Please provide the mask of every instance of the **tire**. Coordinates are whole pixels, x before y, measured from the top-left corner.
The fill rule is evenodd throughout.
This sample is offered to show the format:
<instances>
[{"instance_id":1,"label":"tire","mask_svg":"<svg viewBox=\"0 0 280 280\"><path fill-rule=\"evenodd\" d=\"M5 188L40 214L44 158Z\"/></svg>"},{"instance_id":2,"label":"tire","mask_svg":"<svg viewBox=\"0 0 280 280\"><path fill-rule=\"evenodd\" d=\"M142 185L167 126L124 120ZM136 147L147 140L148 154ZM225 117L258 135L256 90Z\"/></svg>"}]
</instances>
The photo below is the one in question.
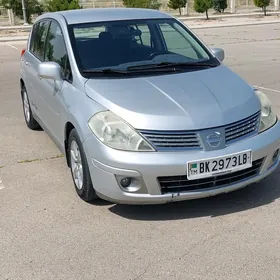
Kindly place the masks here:
<instances>
[{"instance_id":1,"label":"tire","mask_svg":"<svg viewBox=\"0 0 280 280\"><path fill-rule=\"evenodd\" d=\"M80 198L87 202L89 202L97 199L98 197L94 189L92 184L88 165L84 150L76 129L72 129L69 136L68 141L68 151L69 163L73 181L74 183L75 189Z\"/></svg>"},{"instance_id":2,"label":"tire","mask_svg":"<svg viewBox=\"0 0 280 280\"><path fill-rule=\"evenodd\" d=\"M32 130L36 130L40 129L40 126L36 120L34 119L30 105L30 104L27 92L25 86L23 85L21 89L21 93L23 109L24 116L27 127Z\"/></svg>"}]
</instances>

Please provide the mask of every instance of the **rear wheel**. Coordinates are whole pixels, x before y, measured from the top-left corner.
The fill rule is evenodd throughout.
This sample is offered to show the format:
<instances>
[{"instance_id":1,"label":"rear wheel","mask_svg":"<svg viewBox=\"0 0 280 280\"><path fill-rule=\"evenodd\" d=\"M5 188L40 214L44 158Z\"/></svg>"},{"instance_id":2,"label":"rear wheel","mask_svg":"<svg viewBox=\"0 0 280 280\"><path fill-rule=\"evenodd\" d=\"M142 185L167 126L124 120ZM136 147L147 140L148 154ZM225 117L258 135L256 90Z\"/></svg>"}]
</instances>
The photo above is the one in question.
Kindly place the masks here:
<instances>
[{"instance_id":1,"label":"rear wheel","mask_svg":"<svg viewBox=\"0 0 280 280\"><path fill-rule=\"evenodd\" d=\"M71 172L76 191L80 198L87 202L92 201L98 198L92 184L87 161L83 147L77 132L74 128L70 133L68 141L68 154Z\"/></svg>"},{"instance_id":2,"label":"rear wheel","mask_svg":"<svg viewBox=\"0 0 280 280\"><path fill-rule=\"evenodd\" d=\"M36 120L34 119L30 105L30 104L27 92L25 87L23 84L22 89L22 96L23 110L26 124L30 130L36 130L40 128L40 126Z\"/></svg>"}]
</instances>

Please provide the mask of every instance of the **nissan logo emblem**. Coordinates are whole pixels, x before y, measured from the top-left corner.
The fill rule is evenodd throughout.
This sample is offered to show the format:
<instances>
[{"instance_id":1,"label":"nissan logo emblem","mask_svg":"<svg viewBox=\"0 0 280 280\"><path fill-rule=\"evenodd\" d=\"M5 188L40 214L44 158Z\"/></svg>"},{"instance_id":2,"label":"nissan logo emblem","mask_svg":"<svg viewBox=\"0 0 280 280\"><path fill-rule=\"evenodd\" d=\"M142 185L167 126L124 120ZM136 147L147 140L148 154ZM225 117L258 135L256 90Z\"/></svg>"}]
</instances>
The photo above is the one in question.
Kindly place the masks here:
<instances>
[{"instance_id":1,"label":"nissan logo emblem","mask_svg":"<svg viewBox=\"0 0 280 280\"><path fill-rule=\"evenodd\" d=\"M206 141L209 146L214 147L218 147L220 145L221 137L220 133L219 132L215 132L207 136Z\"/></svg>"}]
</instances>

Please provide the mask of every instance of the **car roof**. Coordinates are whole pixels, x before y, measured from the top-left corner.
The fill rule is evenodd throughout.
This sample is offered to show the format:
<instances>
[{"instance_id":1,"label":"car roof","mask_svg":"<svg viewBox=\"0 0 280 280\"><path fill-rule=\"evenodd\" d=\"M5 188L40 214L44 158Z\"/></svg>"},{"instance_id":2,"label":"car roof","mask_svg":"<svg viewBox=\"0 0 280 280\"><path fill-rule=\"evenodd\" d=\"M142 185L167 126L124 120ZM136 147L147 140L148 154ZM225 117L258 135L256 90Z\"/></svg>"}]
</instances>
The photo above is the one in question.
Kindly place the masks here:
<instances>
[{"instance_id":1,"label":"car roof","mask_svg":"<svg viewBox=\"0 0 280 280\"><path fill-rule=\"evenodd\" d=\"M63 16L66 20L68 24L74 24L94 22L125 20L142 19L146 19L169 18L173 17L157 10L150 9L130 8L91 8L87 9L81 9L64 11L60 11L52 13L45 13L42 17L51 17L55 14L59 14Z\"/></svg>"}]
</instances>

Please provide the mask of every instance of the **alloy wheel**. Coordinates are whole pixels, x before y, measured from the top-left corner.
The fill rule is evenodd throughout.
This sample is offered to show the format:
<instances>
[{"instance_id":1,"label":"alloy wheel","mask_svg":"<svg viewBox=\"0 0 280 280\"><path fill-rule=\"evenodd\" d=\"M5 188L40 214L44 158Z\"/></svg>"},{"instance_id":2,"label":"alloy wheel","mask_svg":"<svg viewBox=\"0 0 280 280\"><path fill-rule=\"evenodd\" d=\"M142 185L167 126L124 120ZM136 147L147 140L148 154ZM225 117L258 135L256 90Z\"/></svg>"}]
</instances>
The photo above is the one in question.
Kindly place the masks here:
<instances>
[{"instance_id":1,"label":"alloy wheel","mask_svg":"<svg viewBox=\"0 0 280 280\"><path fill-rule=\"evenodd\" d=\"M30 107L28 97L26 91L24 91L23 94L23 102L24 112L25 118L28 123L30 122Z\"/></svg>"},{"instance_id":2,"label":"alloy wheel","mask_svg":"<svg viewBox=\"0 0 280 280\"><path fill-rule=\"evenodd\" d=\"M77 142L74 140L72 140L70 148L71 169L72 170L73 178L76 186L80 191L83 187L83 166L82 162L81 155Z\"/></svg>"}]
</instances>

